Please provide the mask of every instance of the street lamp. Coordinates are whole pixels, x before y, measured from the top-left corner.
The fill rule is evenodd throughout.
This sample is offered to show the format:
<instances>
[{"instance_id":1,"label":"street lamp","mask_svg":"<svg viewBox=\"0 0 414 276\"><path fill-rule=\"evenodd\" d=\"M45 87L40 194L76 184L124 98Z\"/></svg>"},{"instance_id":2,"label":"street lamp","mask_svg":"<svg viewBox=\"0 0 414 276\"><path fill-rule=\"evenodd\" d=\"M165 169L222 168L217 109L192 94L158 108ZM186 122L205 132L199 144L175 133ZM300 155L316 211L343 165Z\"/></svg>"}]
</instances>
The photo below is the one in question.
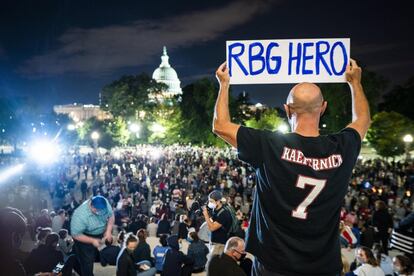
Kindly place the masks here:
<instances>
[{"instance_id":1,"label":"street lamp","mask_svg":"<svg viewBox=\"0 0 414 276\"><path fill-rule=\"evenodd\" d=\"M406 134L403 138L403 140L405 144L406 161L409 161L411 159L410 152L410 146L413 141L413 136L410 134Z\"/></svg>"},{"instance_id":2,"label":"street lamp","mask_svg":"<svg viewBox=\"0 0 414 276\"><path fill-rule=\"evenodd\" d=\"M93 144L95 151L96 155L98 152L98 141L100 137L100 135L97 131L93 131L91 134L91 139L93 140Z\"/></svg>"},{"instance_id":3,"label":"street lamp","mask_svg":"<svg viewBox=\"0 0 414 276\"><path fill-rule=\"evenodd\" d=\"M139 138L139 132L141 127L140 126L138 123L131 123L129 127L129 130L133 133L135 133L136 137Z\"/></svg>"}]
</instances>

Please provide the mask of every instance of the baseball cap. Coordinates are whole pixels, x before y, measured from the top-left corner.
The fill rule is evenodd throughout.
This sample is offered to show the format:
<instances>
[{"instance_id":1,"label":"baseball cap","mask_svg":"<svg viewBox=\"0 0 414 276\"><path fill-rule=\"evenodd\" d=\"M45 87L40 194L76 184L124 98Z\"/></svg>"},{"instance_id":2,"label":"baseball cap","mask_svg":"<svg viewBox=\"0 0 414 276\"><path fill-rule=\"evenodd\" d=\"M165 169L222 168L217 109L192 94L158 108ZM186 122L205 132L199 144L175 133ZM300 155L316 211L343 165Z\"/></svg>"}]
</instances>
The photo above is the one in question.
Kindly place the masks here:
<instances>
[{"instance_id":1,"label":"baseball cap","mask_svg":"<svg viewBox=\"0 0 414 276\"><path fill-rule=\"evenodd\" d=\"M217 201L221 200L223 196L222 197L222 193L218 190L216 190L212 191L209 195L209 199L210 198L214 200Z\"/></svg>"},{"instance_id":2,"label":"baseball cap","mask_svg":"<svg viewBox=\"0 0 414 276\"><path fill-rule=\"evenodd\" d=\"M92 197L91 201L91 205L95 208L100 211L106 211L107 209L107 202L105 198L105 197L98 195L93 197Z\"/></svg>"}]
</instances>

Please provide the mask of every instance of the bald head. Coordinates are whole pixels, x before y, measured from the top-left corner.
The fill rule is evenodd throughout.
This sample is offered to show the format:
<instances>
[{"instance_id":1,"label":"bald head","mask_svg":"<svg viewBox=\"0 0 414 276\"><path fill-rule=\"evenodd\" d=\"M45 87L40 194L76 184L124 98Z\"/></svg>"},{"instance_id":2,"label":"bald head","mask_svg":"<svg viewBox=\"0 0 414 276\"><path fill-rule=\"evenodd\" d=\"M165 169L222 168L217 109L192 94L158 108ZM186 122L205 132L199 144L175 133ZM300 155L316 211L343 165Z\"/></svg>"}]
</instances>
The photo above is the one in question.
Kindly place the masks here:
<instances>
[{"instance_id":1,"label":"bald head","mask_svg":"<svg viewBox=\"0 0 414 276\"><path fill-rule=\"evenodd\" d=\"M310 113L319 112L324 100L320 89L318 86L312 83L308 83L304 82L306 83L301 83L294 86L290 92L287 99L286 104L292 109L292 113L298 113L296 114L306 113Z\"/></svg>"}]
</instances>

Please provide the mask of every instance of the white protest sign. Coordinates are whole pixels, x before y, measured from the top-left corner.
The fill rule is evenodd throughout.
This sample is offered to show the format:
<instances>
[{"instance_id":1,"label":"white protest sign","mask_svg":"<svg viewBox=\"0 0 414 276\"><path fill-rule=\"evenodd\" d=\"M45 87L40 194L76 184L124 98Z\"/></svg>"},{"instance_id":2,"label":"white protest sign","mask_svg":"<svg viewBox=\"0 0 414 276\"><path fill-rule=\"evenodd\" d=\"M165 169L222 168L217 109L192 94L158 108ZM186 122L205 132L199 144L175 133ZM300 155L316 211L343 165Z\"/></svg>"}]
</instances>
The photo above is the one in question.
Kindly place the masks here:
<instances>
[{"instance_id":1,"label":"white protest sign","mask_svg":"<svg viewBox=\"0 0 414 276\"><path fill-rule=\"evenodd\" d=\"M227 66L229 67L231 84L258 84L281 83L295 83L306 82L321 83L346 82L345 76L346 66L349 62L350 56L350 38L340 39L293 39L271 40L260 40L226 41L226 48Z\"/></svg>"}]
</instances>

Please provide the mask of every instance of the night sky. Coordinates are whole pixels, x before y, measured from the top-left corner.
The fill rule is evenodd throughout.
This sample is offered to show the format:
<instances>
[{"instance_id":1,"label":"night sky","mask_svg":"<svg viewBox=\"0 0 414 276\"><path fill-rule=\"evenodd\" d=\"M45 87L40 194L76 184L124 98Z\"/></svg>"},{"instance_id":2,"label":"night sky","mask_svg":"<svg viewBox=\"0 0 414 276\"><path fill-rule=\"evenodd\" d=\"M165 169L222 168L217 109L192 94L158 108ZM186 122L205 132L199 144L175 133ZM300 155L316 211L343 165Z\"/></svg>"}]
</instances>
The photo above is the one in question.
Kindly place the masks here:
<instances>
[{"instance_id":1,"label":"night sky","mask_svg":"<svg viewBox=\"0 0 414 276\"><path fill-rule=\"evenodd\" d=\"M412 9L408 7L410 1L352 1L225 1L221 0L197 1L125 1L84 0L80 1L58 0L19 1L1 1L0 16L0 97L29 96L32 101L45 109L50 109L53 104L80 103L98 103L98 94L102 87L124 74L152 73L159 64L163 45L167 46L171 64L177 72L183 86L202 77L212 77L217 67L225 58L225 40L309 38L351 38L351 56L368 69L384 76L393 84L401 84L414 74L414 40L412 28L414 24ZM278 105L283 101L292 85L250 85L233 87L235 93L245 90L250 93L252 99L272 106Z\"/></svg>"}]
</instances>

